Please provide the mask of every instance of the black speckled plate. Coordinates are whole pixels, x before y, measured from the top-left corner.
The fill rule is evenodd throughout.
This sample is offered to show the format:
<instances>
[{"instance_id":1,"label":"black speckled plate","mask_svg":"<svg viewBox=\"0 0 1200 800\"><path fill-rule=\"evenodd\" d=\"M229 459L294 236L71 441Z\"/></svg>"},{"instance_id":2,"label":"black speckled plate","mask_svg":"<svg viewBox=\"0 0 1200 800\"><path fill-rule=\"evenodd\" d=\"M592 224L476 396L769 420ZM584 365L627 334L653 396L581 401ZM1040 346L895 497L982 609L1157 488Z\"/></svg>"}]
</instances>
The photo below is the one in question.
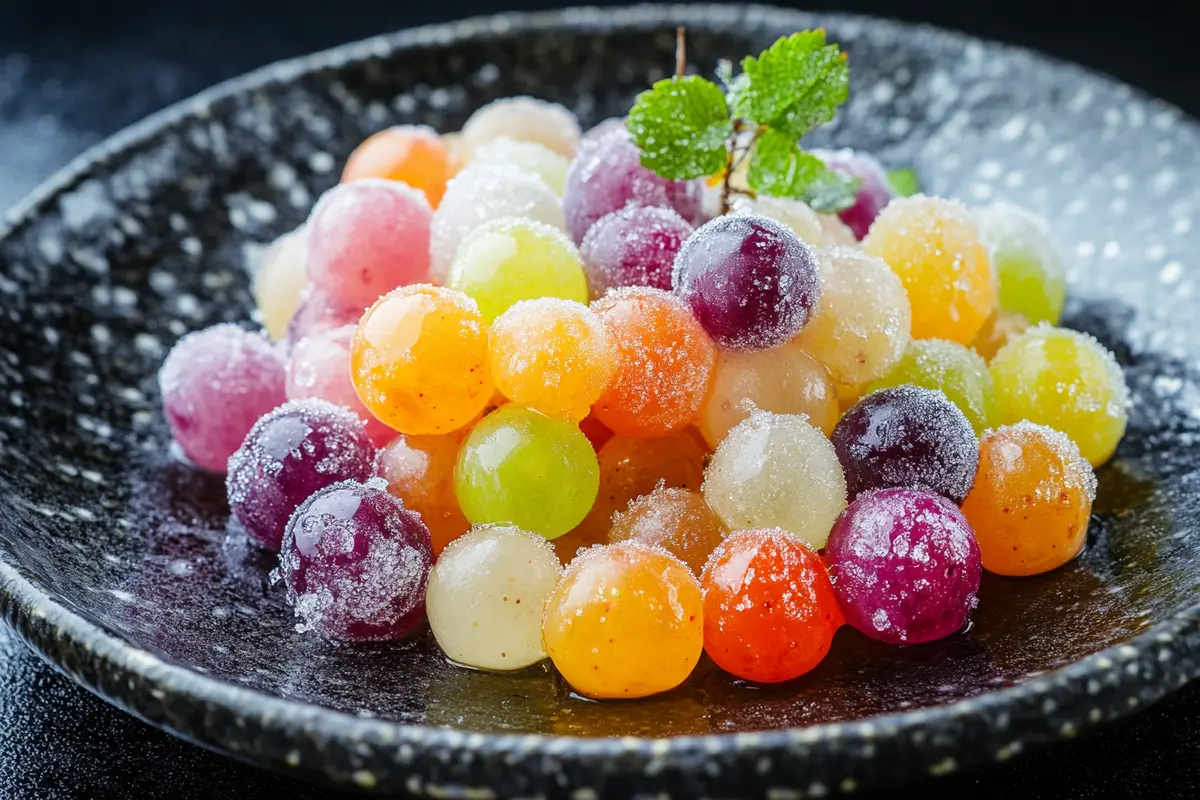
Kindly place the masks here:
<instances>
[{"instance_id":1,"label":"black speckled plate","mask_svg":"<svg viewBox=\"0 0 1200 800\"><path fill-rule=\"evenodd\" d=\"M1200 299L1191 260L1200 248L1200 128L1173 109L1104 78L1032 54L939 31L855 18L728 5L507 16L404 32L266 68L159 114L88 153L36 192L0 228L0 611L32 646L74 679L132 713L187 739L260 764L364 788L480 797L624 794L815 796L1017 756L1023 749L1082 731L1153 702L1200 672L1200 454ZM1117 352L1135 396L1129 432L1114 461L1104 468L1087 550L1077 561L1051 574L1024 580L985 579L971 629L937 644L904 649L877 646L845 628L818 671L773 689L746 685L703 665L683 688L647 701L599 704L577 700L544 666L503 677L452 668L427 635L382 647L339 647L295 632L280 591L266 586L270 558L228 531L223 484L172 457L153 378L166 349L186 330L250 316L246 256L298 223L356 142L389 122L422 122L453 131L477 105L500 96L529 93L564 102L589 123L627 108L634 93L672 67L674 25L689 25L691 54L701 67L757 50L782 33L823 24L853 54L853 101L820 139L869 148L891 165L914 165L930 190L978 202L1007 197L1048 215L1071 258L1068 324L1093 333Z\"/></svg>"}]
</instances>

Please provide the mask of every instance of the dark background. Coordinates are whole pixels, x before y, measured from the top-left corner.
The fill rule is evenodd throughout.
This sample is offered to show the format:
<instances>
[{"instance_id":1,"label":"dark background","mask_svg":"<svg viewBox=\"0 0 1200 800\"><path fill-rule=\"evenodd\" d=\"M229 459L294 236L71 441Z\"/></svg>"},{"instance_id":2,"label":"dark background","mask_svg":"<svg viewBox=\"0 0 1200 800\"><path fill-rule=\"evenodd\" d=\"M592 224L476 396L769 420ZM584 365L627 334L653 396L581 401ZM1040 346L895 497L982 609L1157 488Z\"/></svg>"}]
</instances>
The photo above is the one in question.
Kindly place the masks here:
<instances>
[{"instance_id":1,"label":"dark background","mask_svg":"<svg viewBox=\"0 0 1200 800\"><path fill-rule=\"evenodd\" d=\"M501 10L551 8L562 2L436 0L178 0L0 0L0 213L84 148L155 110L217 82L274 60L395 29ZM183 744L124 715L65 680L35 658L0 623L0 798L211 797L260 798L283 792L295 800L332 796L329 792L278 778ZM1106 72L1200 116L1200 12L1185 9L1193 3L1151 0L1130 4L1012 0L922 0L791 3L781 0L775 4L855 11L935 24L1032 48ZM1135 718L1069 744L1025 756L1012 765L920 786L930 797L1020 798L1200 797L1200 686L1194 686Z\"/></svg>"}]
</instances>

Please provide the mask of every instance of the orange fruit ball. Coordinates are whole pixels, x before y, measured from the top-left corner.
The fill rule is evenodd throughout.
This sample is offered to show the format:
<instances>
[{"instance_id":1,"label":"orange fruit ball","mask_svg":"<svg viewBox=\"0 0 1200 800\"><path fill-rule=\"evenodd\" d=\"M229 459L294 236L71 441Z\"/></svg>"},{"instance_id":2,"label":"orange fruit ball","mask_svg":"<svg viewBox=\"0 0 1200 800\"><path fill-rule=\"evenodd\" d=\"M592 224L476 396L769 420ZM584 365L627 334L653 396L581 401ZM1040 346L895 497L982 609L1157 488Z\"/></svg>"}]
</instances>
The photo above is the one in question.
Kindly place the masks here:
<instances>
[{"instance_id":1,"label":"orange fruit ball","mask_svg":"<svg viewBox=\"0 0 1200 800\"><path fill-rule=\"evenodd\" d=\"M835 632L845 622L822 559L803 541L779 529L739 531L730 535L714 552L703 573L705 651L719 667L740 678L762 683L773 683L793 679L815 668L829 651Z\"/></svg>"},{"instance_id":2,"label":"orange fruit ball","mask_svg":"<svg viewBox=\"0 0 1200 800\"><path fill-rule=\"evenodd\" d=\"M493 397L494 389L488 370L488 332L475 302L457 291L427 285L403 286L378 299L367 311L358 325L351 348L351 373L356 392L365 405L380 421L405 434L442 434L461 428L477 417Z\"/></svg>"},{"instance_id":3,"label":"orange fruit ball","mask_svg":"<svg viewBox=\"0 0 1200 800\"><path fill-rule=\"evenodd\" d=\"M682 301L666 291L645 287L627 287L610 293L591 305L615 337L619 353L616 375L597 401L594 411L598 419L617 434L636 437L657 437L683 429L696 417L707 395L716 357L716 348Z\"/></svg>"},{"instance_id":4,"label":"orange fruit ball","mask_svg":"<svg viewBox=\"0 0 1200 800\"><path fill-rule=\"evenodd\" d=\"M1027 319L1019 313L1006 311L998 307L984 324L971 346L985 361L990 362L995 355L1012 339L1023 333L1031 327Z\"/></svg>"},{"instance_id":5,"label":"orange fruit ball","mask_svg":"<svg viewBox=\"0 0 1200 800\"><path fill-rule=\"evenodd\" d=\"M549 598L543 617L543 641L545 650L564 679L578 692L590 698L633 698L644 697L673 689L686 679L700 658L703 641L702 600L699 582L686 565L663 550L631 541L590 549L572 562Z\"/></svg>"},{"instance_id":6,"label":"orange fruit ball","mask_svg":"<svg viewBox=\"0 0 1200 800\"><path fill-rule=\"evenodd\" d=\"M728 533L728 528L710 508L699 491L663 487L634 499L625 511L616 512L609 537L611 542L634 540L665 549L687 564L699 576L710 555Z\"/></svg>"},{"instance_id":7,"label":"orange fruit ball","mask_svg":"<svg viewBox=\"0 0 1200 800\"><path fill-rule=\"evenodd\" d=\"M425 194L432 208L436 208L443 195L448 181L453 174L451 155L445 143L432 129L425 126L406 125L389 128L375 133L362 142L351 154L345 166L342 177L343 183L369 178L379 178L403 182Z\"/></svg>"},{"instance_id":8,"label":"orange fruit ball","mask_svg":"<svg viewBox=\"0 0 1200 800\"><path fill-rule=\"evenodd\" d=\"M471 524L461 510L455 494L454 471L460 446L470 428L463 428L448 434L420 436L399 435L378 452L375 472L387 482L389 492L403 501L405 507L420 514L431 534L435 557L452 541L470 530Z\"/></svg>"},{"instance_id":9,"label":"orange fruit ball","mask_svg":"<svg viewBox=\"0 0 1200 800\"><path fill-rule=\"evenodd\" d=\"M984 568L999 575L1024 576L1048 572L1072 560L1084 547L1097 482L1091 466L1071 440L1053 428L1022 421L987 433L981 441L979 464L973 488L961 507L976 535Z\"/></svg>"}]
</instances>

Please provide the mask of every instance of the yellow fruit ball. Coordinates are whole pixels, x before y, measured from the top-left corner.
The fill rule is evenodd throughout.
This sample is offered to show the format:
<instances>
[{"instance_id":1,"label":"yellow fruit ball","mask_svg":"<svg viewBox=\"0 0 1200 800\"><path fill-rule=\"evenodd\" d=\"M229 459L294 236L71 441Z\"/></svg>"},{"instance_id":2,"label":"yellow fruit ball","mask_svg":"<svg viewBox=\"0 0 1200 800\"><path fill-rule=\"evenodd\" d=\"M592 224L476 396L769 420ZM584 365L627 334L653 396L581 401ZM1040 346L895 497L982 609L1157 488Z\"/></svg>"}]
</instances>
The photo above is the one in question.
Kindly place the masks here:
<instances>
[{"instance_id":1,"label":"yellow fruit ball","mask_svg":"<svg viewBox=\"0 0 1200 800\"><path fill-rule=\"evenodd\" d=\"M276 239L263 255L254 279L253 294L267 332L272 339L281 340L287 335L289 324L300 304L304 290L308 285L306 266L307 249L303 226Z\"/></svg>"}]
</instances>

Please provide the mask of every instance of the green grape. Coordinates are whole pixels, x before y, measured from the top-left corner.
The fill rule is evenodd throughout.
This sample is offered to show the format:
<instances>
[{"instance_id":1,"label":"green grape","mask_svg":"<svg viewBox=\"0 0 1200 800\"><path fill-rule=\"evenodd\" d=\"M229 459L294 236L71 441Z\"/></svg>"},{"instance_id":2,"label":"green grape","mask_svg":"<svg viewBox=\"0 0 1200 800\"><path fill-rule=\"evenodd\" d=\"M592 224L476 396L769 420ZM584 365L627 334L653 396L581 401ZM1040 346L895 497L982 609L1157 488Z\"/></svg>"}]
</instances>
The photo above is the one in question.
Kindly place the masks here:
<instances>
[{"instance_id":1,"label":"green grape","mask_svg":"<svg viewBox=\"0 0 1200 800\"><path fill-rule=\"evenodd\" d=\"M470 433L461 448L454 476L456 496L466 517L474 524L509 523L553 539L572 529L584 519L596 498L599 486L599 468L596 454L585 435L573 424L553 419L516 404L506 404L482 419Z\"/></svg>"},{"instance_id":2,"label":"green grape","mask_svg":"<svg viewBox=\"0 0 1200 800\"><path fill-rule=\"evenodd\" d=\"M557 194L561 196L564 190L569 161L543 144L506 138L501 138L489 142L480 147L472 159L472 165L487 164L491 165L510 166L535 175L540 178Z\"/></svg>"},{"instance_id":3,"label":"green grape","mask_svg":"<svg viewBox=\"0 0 1200 800\"><path fill-rule=\"evenodd\" d=\"M982 237L989 250L999 281L999 304L1004 310L1019 313L1032 323L1046 322L1057 324L1061 316L1066 294L1063 257L1045 221L1027 210L1011 204L999 202L976 211Z\"/></svg>"},{"instance_id":4,"label":"green grape","mask_svg":"<svg viewBox=\"0 0 1200 800\"><path fill-rule=\"evenodd\" d=\"M589 295L583 266L576 248L563 232L543 223L524 218L506 217L483 224L470 233L461 243L450 269L447 286L462 292L476 301L485 320L488 324L518 301L546 297L554 297L587 303Z\"/></svg>"},{"instance_id":5,"label":"green grape","mask_svg":"<svg viewBox=\"0 0 1200 800\"><path fill-rule=\"evenodd\" d=\"M995 385L987 364L977 353L957 343L938 339L912 340L895 367L882 379L871 384L868 391L909 384L933 390L939 390L962 411L978 435L997 424Z\"/></svg>"},{"instance_id":6,"label":"green grape","mask_svg":"<svg viewBox=\"0 0 1200 800\"><path fill-rule=\"evenodd\" d=\"M1120 368L1112 354L1093 338L1080 332L1053 327L1043 323L1010 340L993 358L990 369L995 382L1001 424L1013 424L1024 420L1048 426L1065 434L1078 445L1081 453L1094 466L1099 466L1111 457L1126 428L1128 405L1128 391Z\"/></svg>"}]
</instances>

